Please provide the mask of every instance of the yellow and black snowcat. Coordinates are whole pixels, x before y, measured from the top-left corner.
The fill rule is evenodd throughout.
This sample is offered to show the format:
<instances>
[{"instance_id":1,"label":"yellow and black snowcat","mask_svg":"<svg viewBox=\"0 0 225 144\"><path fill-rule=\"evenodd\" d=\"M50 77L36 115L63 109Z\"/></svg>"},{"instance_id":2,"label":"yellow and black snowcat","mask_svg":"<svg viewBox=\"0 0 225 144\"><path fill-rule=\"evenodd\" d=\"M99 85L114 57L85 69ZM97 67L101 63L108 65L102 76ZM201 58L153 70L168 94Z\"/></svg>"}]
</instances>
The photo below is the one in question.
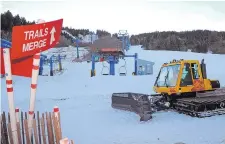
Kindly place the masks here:
<instances>
[{"instance_id":1,"label":"yellow and black snowcat","mask_svg":"<svg viewBox=\"0 0 225 144\"><path fill-rule=\"evenodd\" d=\"M137 113L140 117L140 121L146 121L152 118L152 113L158 111L168 109L172 109L177 111L180 113L184 113L196 117L205 117L209 116L225 114L225 88L220 88L220 84L219 80L211 80L207 78L206 65L203 58L200 64L198 60L173 60L168 63L164 63L161 68L157 77L153 88L156 93L151 95L136 93L112 93L112 107L117 109L128 110Z\"/></svg>"}]
</instances>

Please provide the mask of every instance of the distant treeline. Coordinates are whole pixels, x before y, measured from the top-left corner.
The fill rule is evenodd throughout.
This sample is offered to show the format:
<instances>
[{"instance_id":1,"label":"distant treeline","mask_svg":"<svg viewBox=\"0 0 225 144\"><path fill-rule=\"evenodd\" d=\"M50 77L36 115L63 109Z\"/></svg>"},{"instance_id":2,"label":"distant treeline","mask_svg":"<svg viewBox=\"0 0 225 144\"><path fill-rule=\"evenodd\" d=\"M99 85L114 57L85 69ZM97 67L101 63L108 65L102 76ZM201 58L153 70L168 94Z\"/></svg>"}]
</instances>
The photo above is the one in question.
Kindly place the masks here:
<instances>
[{"instance_id":1,"label":"distant treeline","mask_svg":"<svg viewBox=\"0 0 225 144\"><path fill-rule=\"evenodd\" d=\"M13 26L25 25L30 24L35 24L35 21L29 21L25 19L27 18L19 16L18 14L13 16L13 15L9 10L1 14L1 38L7 39L7 40L11 41L12 31ZM94 33L93 31L89 31L89 29L76 29L67 27L63 27L62 29L67 31L71 34L76 37L79 35L77 34L85 35L89 34ZM71 38L66 34L65 33L61 33L61 36L59 46L67 46L72 44ZM110 33L104 30L97 30L96 33L99 37L103 37L108 35L112 35Z\"/></svg>"},{"instance_id":2,"label":"distant treeline","mask_svg":"<svg viewBox=\"0 0 225 144\"><path fill-rule=\"evenodd\" d=\"M159 32L145 33L137 35L131 35L130 40L132 45L143 45L144 48L150 50L167 50L182 51L186 51L189 49L194 52L198 52L205 53L211 51L214 53L221 53L225 54L225 32L221 32L205 30L196 30L192 31L188 31L178 32L173 31L163 32ZM13 16L9 10L1 14L1 37L11 41L12 26L32 24L36 21L29 21L24 17L17 15ZM94 33L88 29L77 29L66 27L62 28L67 31L76 37L80 34L83 35ZM72 44L71 38L66 34L61 33L60 46L67 46ZM95 34L97 34L99 38L111 35L110 33L104 30L96 30ZM113 36L117 37L116 32Z\"/></svg>"},{"instance_id":3,"label":"distant treeline","mask_svg":"<svg viewBox=\"0 0 225 144\"><path fill-rule=\"evenodd\" d=\"M3 13L1 13L1 38L7 39L7 40L11 41L11 37L12 29L13 26L24 25L36 23L34 21L32 22L28 21L23 17L21 17L18 15L13 16L11 12L9 10Z\"/></svg>"},{"instance_id":4,"label":"distant treeline","mask_svg":"<svg viewBox=\"0 0 225 144\"><path fill-rule=\"evenodd\" d=\"M132 35L130 39L132 45L143 45L144 48L148 50L163 50L182 51L186 51L189 49L193 51L194 52L205 53L209 51L211 51L214 53L221 53L225 54L225 32L221 32L205 30L195 30L193 31L189 31L177 32L173 31L163 32L159 32L145 33L137 35Z\"/></svg>"},{"instance_id":5,"label":"distant treeline","mask_svg":"<svg viewBox=\"0 0 225 144\"><path fill-rule=\"evenodd\" d=\"M97 34L99 38L107 36L111 36L111 33L108 32L104 30L97 30L96 33Z\"/></svg>"},{"instance_id":6,"label":"distant treeline","mask_svg":"<svg viewBox=\"0 0 225 144\"><path fill-rule=\"evenodd\" d=\"M12 31L12 27L15 26L21 25L34 24L35 22L36 21L31 22L26 20L25 18L18 15L18 14L14 16L12 14L9 10L7 12L1 13L1 30L8 31L6 32L10 32Z\"/></svg>"},{"instance_id":7,"label":"distant treeline","mask_svg":"<svg viewBox=\"0 0 225 144\"><path fill-rule=\"evenodd\" d=\"M91 31L88 29L77 29L66 27L61 28L64 30L65 30L71 34L76 37L78 37L79 33L80 34L84 36L90 34L97 34L99 38L106 36L112 35L110 33L104 30L96 30L96 32Z\"/></svg>"},{"instance_id":8,"label":"distant treeline","mask_svg":"<svg viewBox=\"0 0 225 144\"><path fill-rule=\"evenodd\" d=\"M65 30L71 34L76 37L79 35L77 34L86 35L92 33L88 30L90 29L77 29L66 27L64 27L61 29Z\"/></svg>"}]
</instances>

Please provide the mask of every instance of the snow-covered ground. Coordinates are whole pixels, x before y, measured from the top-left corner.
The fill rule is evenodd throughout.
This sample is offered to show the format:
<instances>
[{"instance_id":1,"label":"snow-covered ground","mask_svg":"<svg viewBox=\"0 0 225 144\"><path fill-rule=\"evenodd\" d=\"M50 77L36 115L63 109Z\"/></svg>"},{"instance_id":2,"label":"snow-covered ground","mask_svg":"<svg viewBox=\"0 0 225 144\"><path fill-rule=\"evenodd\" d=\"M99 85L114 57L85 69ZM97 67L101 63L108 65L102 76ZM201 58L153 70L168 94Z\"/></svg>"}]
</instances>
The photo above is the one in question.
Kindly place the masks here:
<instances>
[{"instance_id":1,"label":"snow-covered ground","mask_svg":"<svg viewBox=\"0 0 225 144\"><path fill-rule=\"evenodd\" d=\"M43 55L47 56L47 59L50 59L51 56L56 56L56 58L59 58L57 57L60 53L61 58L62 56L62 61L67 62L63 64L65 65L67 63L68 65L68 62L72 62L77 56L77 48L76 48L72 46L68 46L70 47L54 48L50 49L46 51L42 52L42 56ZM41 75L50 75L50 63L45 63L43 66L43 74ZM79 54L81 58L84 55L88 54L88 52L87 48L83 47L79 47ZM56 62L54 63L53 64L53 70L58 70L59 68L59 64L60 63Z\"/></svg>"},{"instance_id":2,"label":"snow-covered ground","mask_svg":"<svg viewBox=\"0 0 225 144\"><path fill-rule=\"evenodd\" d=\"M200 54L189 52L152 51L147 51L141 50L140 46L132 46L128 54L133 54L137 52L140 59L149 60L155 62L154 69L154 74L149 76L133 76L131 75L134 70L134 61L131 57L126 59L127 69L127 76L118 76L118 70L124 63L122 60L116 67L117 76L101 76L102 63L96 64L97 77L90 77L91 63L73 63L68 58L63 63L63 67L67 69L59 76L40 76L38 80L38 84L36 102L36 109L42 112L51 111L55 105L59 106L61 112L61 116L63 135L72 139L78 144L174 144L178 142L182 142L186 144L225 144L225 115L206 118L194 118L183 114L179 114L173 111L167 112L158 112L153 115L153 119L147 122L139 122L139 116L133 113L114 109L111 108L111 94L114 92L130 92L153 93L152 87L159 69L163 63L175 59L196 59L201 60L203 57L207 66L208 77L212 79L220 79L221 85L225 86L225 66L222 65L225 61L225 55L205 54ZM31 79L14 76L13 79L14 83L15 105L24 111L28 111L29 105L30 87ZM1 109L8 112L8 106L5 82L5 79L1 79ZM67 54L71 56L76 49L72 48L64 48Z\"/></svg>"}]
</instances>

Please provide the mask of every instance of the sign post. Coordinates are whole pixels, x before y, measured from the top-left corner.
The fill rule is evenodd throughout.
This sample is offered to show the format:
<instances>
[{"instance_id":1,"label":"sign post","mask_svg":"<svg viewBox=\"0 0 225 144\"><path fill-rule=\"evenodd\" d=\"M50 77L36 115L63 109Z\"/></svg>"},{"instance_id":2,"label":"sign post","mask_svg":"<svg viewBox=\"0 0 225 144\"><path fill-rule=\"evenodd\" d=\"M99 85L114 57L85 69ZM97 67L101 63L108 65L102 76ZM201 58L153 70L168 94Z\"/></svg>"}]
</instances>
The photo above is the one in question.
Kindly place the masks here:
<instances>
[{"instance_id":1,"label":"sign post","mask_svg":"<svg viewBox=\"0 0 225 144\"><path fill-rule=\"evenodd\" d=\"M14 104L14 97L12 81L12 75L11 66L10 53L9 48L5 48L3 51L3 55L4 61L5 70L6 84L8 97L9 111L10 115L11 125L13 140L14 144L18 144L17 125L16 127L16 116Z\"/></svg>"},{"instance_id":2,"label":"sign post","mask_svg":"<svg viewBox=\"0 0 225 144\"><path fill-rule=\"evenodd\" d=\"M29 137L31 137L32 133L33 118L34 116L35 100L36 94L37 82L39 73L40 57L40 53L36 53L33 57L33 64L32 73L31 86L30 103L29 108L28 123L29 133ZM43 23L46 21L42 20L38 20L37 23L40 24L38 23ZM51 38L50 43L52 43L52 35Z\"/></svg>"},{"instance_id":3,"label":"sign post","mask_svg":"<svg viewBox=\"0 0 225 144\"><path fill-rule=\"evenodd\" d=\"M31 138L32 134L32 125L34 114L35 104L36 92L38 76L39 72L40 58L40 54L41 52L53 47L58 43L60 37L62 26L63 19L58 19L60 20L57 20L45 23L44 20L38 20L37 24L31 25L19 26L15 26L13 27L12 40L12 46L13 48L11 52L12 52L12 59L15 59L23 57L33 56L33 60L32 73L33 74L29 76L32 78L31 83L31 92L30 97L29 112L28 119L29 135Z\"/></svg>"},{"instance_id":4,"label":"sign post","mask_svg":"<svg viewBox=\"0 0 225 144\"><path fill-rule=\"evenodd\" d=\"M37 83L39 71L40 55L40 53L38 53L33 56L33 65L32 72L31 87L30 100L28 120L29 136L31 137L32 132L32 128L34 113L35 103L36 93Z\"/></svg>"}]
</instances>

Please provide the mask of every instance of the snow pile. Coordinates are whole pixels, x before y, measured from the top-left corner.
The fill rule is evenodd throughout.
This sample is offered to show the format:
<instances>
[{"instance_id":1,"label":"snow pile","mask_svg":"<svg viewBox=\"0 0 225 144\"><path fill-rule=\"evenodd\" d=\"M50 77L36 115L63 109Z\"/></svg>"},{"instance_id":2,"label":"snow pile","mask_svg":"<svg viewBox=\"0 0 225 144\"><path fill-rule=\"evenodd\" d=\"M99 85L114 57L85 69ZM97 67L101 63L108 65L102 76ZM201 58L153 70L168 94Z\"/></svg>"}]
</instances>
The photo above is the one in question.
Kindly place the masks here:
<instances>
[{"instance_id":1,"label":"snow pile","mask_svg":"<svg viewBox=\"0 0 225 144\"><path fill-rule=\"evenodd\" d=\"M102 64L97 62L96 67L97 77L90 77L91 63L84 62L82 63L73 63L68 59L63 62L63 66L66 70L62 75L51 77L39 77L38 84L36 102L36 109L42 112L47 111L51 111L54 106L58 105L61 112L61 116L63 135L72 139L78 144L154 144L173 144L177 142L183 142L187 144L222 144L225 138L225 126L224 128L225 115L199 119L173 112L161 112L155 113L151 121L143 123L139 123L139 116L133 113L111 109L111 94L114 92L137 92L149 94L153 92L152 87L159 69L163 63L175 59L196 59L200 60L204 58L207 65L208 78L219 79L222 85L225 85L224 67L218 64L225 61L225 55L205 54L200 54L189 52L150 51L143 51L140 46L132 46L128 54L133 54L137 52L140 59L149 60L155 62L153 75L145 76L133 76L131 75L134 70L134 62L133 58L126 58L128 76L118 76L118 70L124 63L122 60L116 67L117 76L102 76L101 73ZM29 107L30 85L31 79L13 76L13 81L15 101L15 105L23 111L27 111ZM2 88L1 93L1 109L8 112L8 106L6 90L5 79L1 79ZM69 56L71 52L68 48L63 48Z\"/></svg>"}]
</instances>

